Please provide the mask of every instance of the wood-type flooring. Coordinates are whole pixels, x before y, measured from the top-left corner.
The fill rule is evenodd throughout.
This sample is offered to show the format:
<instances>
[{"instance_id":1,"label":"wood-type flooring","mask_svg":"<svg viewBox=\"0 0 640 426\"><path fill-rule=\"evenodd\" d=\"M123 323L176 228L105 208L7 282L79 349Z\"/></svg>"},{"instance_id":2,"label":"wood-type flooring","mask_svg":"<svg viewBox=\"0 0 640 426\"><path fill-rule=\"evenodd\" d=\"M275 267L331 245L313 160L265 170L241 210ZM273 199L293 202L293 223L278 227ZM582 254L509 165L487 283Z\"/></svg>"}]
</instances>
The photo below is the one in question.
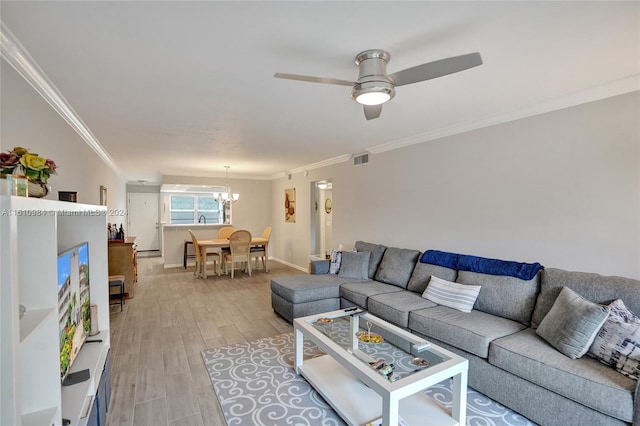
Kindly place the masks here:
<instances>
[{"instance_id":1,"label":"wood-type flooring","mask_svg":"<svg viewBox=\"0 0 640 426\"><path fill-rule=\"evenodd\" d=\"M235 278L211 276L206 279L194 278L193 267L164 269L161 257L140 257L138 263L139 275L134 298L127 300L123 312L116 306L110 306L112 371L112 390L107 426L134 425L226 425L201 356L201 350L262 338L292 331L292 326L272 311L270 298L270 280L274 276L304 273L275 261L270 261L268 274L260 268L254 269L252 277L237 271Z\"/></svg>"}]
</instances>

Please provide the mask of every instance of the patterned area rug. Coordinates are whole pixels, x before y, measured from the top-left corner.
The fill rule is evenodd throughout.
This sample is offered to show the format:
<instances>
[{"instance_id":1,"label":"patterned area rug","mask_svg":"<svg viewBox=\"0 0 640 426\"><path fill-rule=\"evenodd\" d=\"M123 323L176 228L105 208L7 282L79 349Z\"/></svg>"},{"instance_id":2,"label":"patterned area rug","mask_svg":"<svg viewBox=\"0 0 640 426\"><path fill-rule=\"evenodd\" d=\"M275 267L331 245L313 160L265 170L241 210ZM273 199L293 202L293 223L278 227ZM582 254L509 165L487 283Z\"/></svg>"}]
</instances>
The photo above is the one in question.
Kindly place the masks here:
<instances>
[{"instance_id":1,"label":"patterned area rug","mask_svg":"<svg viewBox=\"0 0 640 426\"><path fill-rule=\"evenodd\" d=\"M341 426L345 424L317 392L301 377L296 375L293 369L293 333L287 333L254 341L203 351L202 355L216 394L228 425L275 425ZM468 387L467 424L477 426L507 425L520 426L536 426L531 421ZM451 380L447 380L428 389L426 393L443 406L450 408L452 400ZM321 351L309 341L305 340L305 359L321 355Z\"/></svg>"}]
</instances>

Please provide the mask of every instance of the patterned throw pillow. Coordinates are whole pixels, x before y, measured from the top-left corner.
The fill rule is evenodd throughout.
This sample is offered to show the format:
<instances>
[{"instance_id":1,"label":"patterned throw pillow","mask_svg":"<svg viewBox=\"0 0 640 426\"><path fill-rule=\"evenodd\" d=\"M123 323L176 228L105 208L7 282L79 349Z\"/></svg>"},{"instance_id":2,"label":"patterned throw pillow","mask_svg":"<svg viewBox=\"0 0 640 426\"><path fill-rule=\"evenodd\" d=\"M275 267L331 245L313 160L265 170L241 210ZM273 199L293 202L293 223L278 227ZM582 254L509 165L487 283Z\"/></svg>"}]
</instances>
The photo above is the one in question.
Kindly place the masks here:
<instances>
[{"instance_id":1,"label":"patterned throw pillow","mask_svg":"<svg viewBox=\"0 0 640 426\"><path fill-rule=\"evenodd\" d=\"M611 310L609 316L600 330L589 350L588 355L607 365L611 366L624 375L636 380L640 379L640 319L624 305L623 300L617 299L609 305Z\"/></svg>"},{"instance_id":2,"label":"patterned throw pillow","mask_svg":"<svg viewBox=\"0 0 640 426\"><path fill-rule=\"evenodd\" d=\"M342 251L340 250L332 250L330 267L329 272L331 274L338 274L340 268L342 256Z\"/></svg>"},{"instance_id":3,"label":"patterned throw pillow","mask_svg":"<svg viewBox=\"0 0 640 426\"><path fill-rule=\"evenodd\" d=\"M440 305L446 306L466 313L470 313L472 309L482 286L460 284L447 281L439 278L435 276L431 276L429 283L422 296L422 297Z\"/></svg>"}]
</instances>

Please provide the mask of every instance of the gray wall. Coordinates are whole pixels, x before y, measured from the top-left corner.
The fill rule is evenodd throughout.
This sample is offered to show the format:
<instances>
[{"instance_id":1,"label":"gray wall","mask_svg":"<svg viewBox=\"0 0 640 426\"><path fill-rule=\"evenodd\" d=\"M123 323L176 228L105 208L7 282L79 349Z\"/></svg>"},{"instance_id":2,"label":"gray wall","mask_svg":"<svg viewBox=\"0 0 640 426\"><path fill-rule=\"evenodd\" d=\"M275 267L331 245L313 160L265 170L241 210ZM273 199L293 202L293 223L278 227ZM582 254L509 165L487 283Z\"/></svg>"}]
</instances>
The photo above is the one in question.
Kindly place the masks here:
<instances>
[{"instance_id":1,"label":"gray wall","mask_svg":"<svg viewBox=\"0 0 640 426\"><path fill-rule=\"evenodd\" d=\"M524 262L540 261L544 266L640 278L640 123L639 92L632 93L370 156L368 165L357 167L344 163L310 171L308 177L298 174L273 181L274 244L270 248L272 256L305 268L309 252L309 182L329 178L333 179L333 244L351 248L358 239L393 246L420 249L437 249ZM283 189L296 187L298 212L296 224L285 223L282 211Z\"/></svg>"},{"instance_id":2,"label":"gray wall","mask_svg":"<svg viewBox=\"0 0 640 426\"><path fill-rule=\"evenodd\" d=\"M48 181L52 189L46 198L58 200L58 191L77 191L77 202L98 205L100 201L100 186L106 186L108 206L113 213L108 221L126 222L127 218L122 216L122 212L126 212L126 182L108 166L104 162L44 99L9 65L1 59L1 79L0 150L5 151L10 150L15 146L21 146L55 161L58 168L57 175L52 175Z\"/></svg>"}]
</instances>

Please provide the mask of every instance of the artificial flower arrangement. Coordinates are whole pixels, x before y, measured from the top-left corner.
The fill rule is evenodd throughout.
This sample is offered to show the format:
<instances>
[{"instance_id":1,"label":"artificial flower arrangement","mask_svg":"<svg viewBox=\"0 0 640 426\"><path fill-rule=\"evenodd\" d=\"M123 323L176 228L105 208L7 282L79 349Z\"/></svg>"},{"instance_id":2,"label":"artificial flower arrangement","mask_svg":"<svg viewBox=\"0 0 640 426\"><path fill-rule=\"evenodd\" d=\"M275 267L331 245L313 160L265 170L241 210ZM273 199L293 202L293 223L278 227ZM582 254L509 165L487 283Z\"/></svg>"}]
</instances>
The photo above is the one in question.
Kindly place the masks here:
<instances>
[{"instance_id":1,"label":"artificial flower arrangement","mask_svg":"<svg viewBox=\"0 0 640 426\"><path fill-rule=\"evenodd\" d=\"M57 166L53 160L44 158L35 153L30 153L29 150L21 147L15 147L7 153L0 153L0 173L8 174L25 175L30 181L37 182L46 183L48 179L52 174L56 174Z\"/></svg>"}]
</instances>

